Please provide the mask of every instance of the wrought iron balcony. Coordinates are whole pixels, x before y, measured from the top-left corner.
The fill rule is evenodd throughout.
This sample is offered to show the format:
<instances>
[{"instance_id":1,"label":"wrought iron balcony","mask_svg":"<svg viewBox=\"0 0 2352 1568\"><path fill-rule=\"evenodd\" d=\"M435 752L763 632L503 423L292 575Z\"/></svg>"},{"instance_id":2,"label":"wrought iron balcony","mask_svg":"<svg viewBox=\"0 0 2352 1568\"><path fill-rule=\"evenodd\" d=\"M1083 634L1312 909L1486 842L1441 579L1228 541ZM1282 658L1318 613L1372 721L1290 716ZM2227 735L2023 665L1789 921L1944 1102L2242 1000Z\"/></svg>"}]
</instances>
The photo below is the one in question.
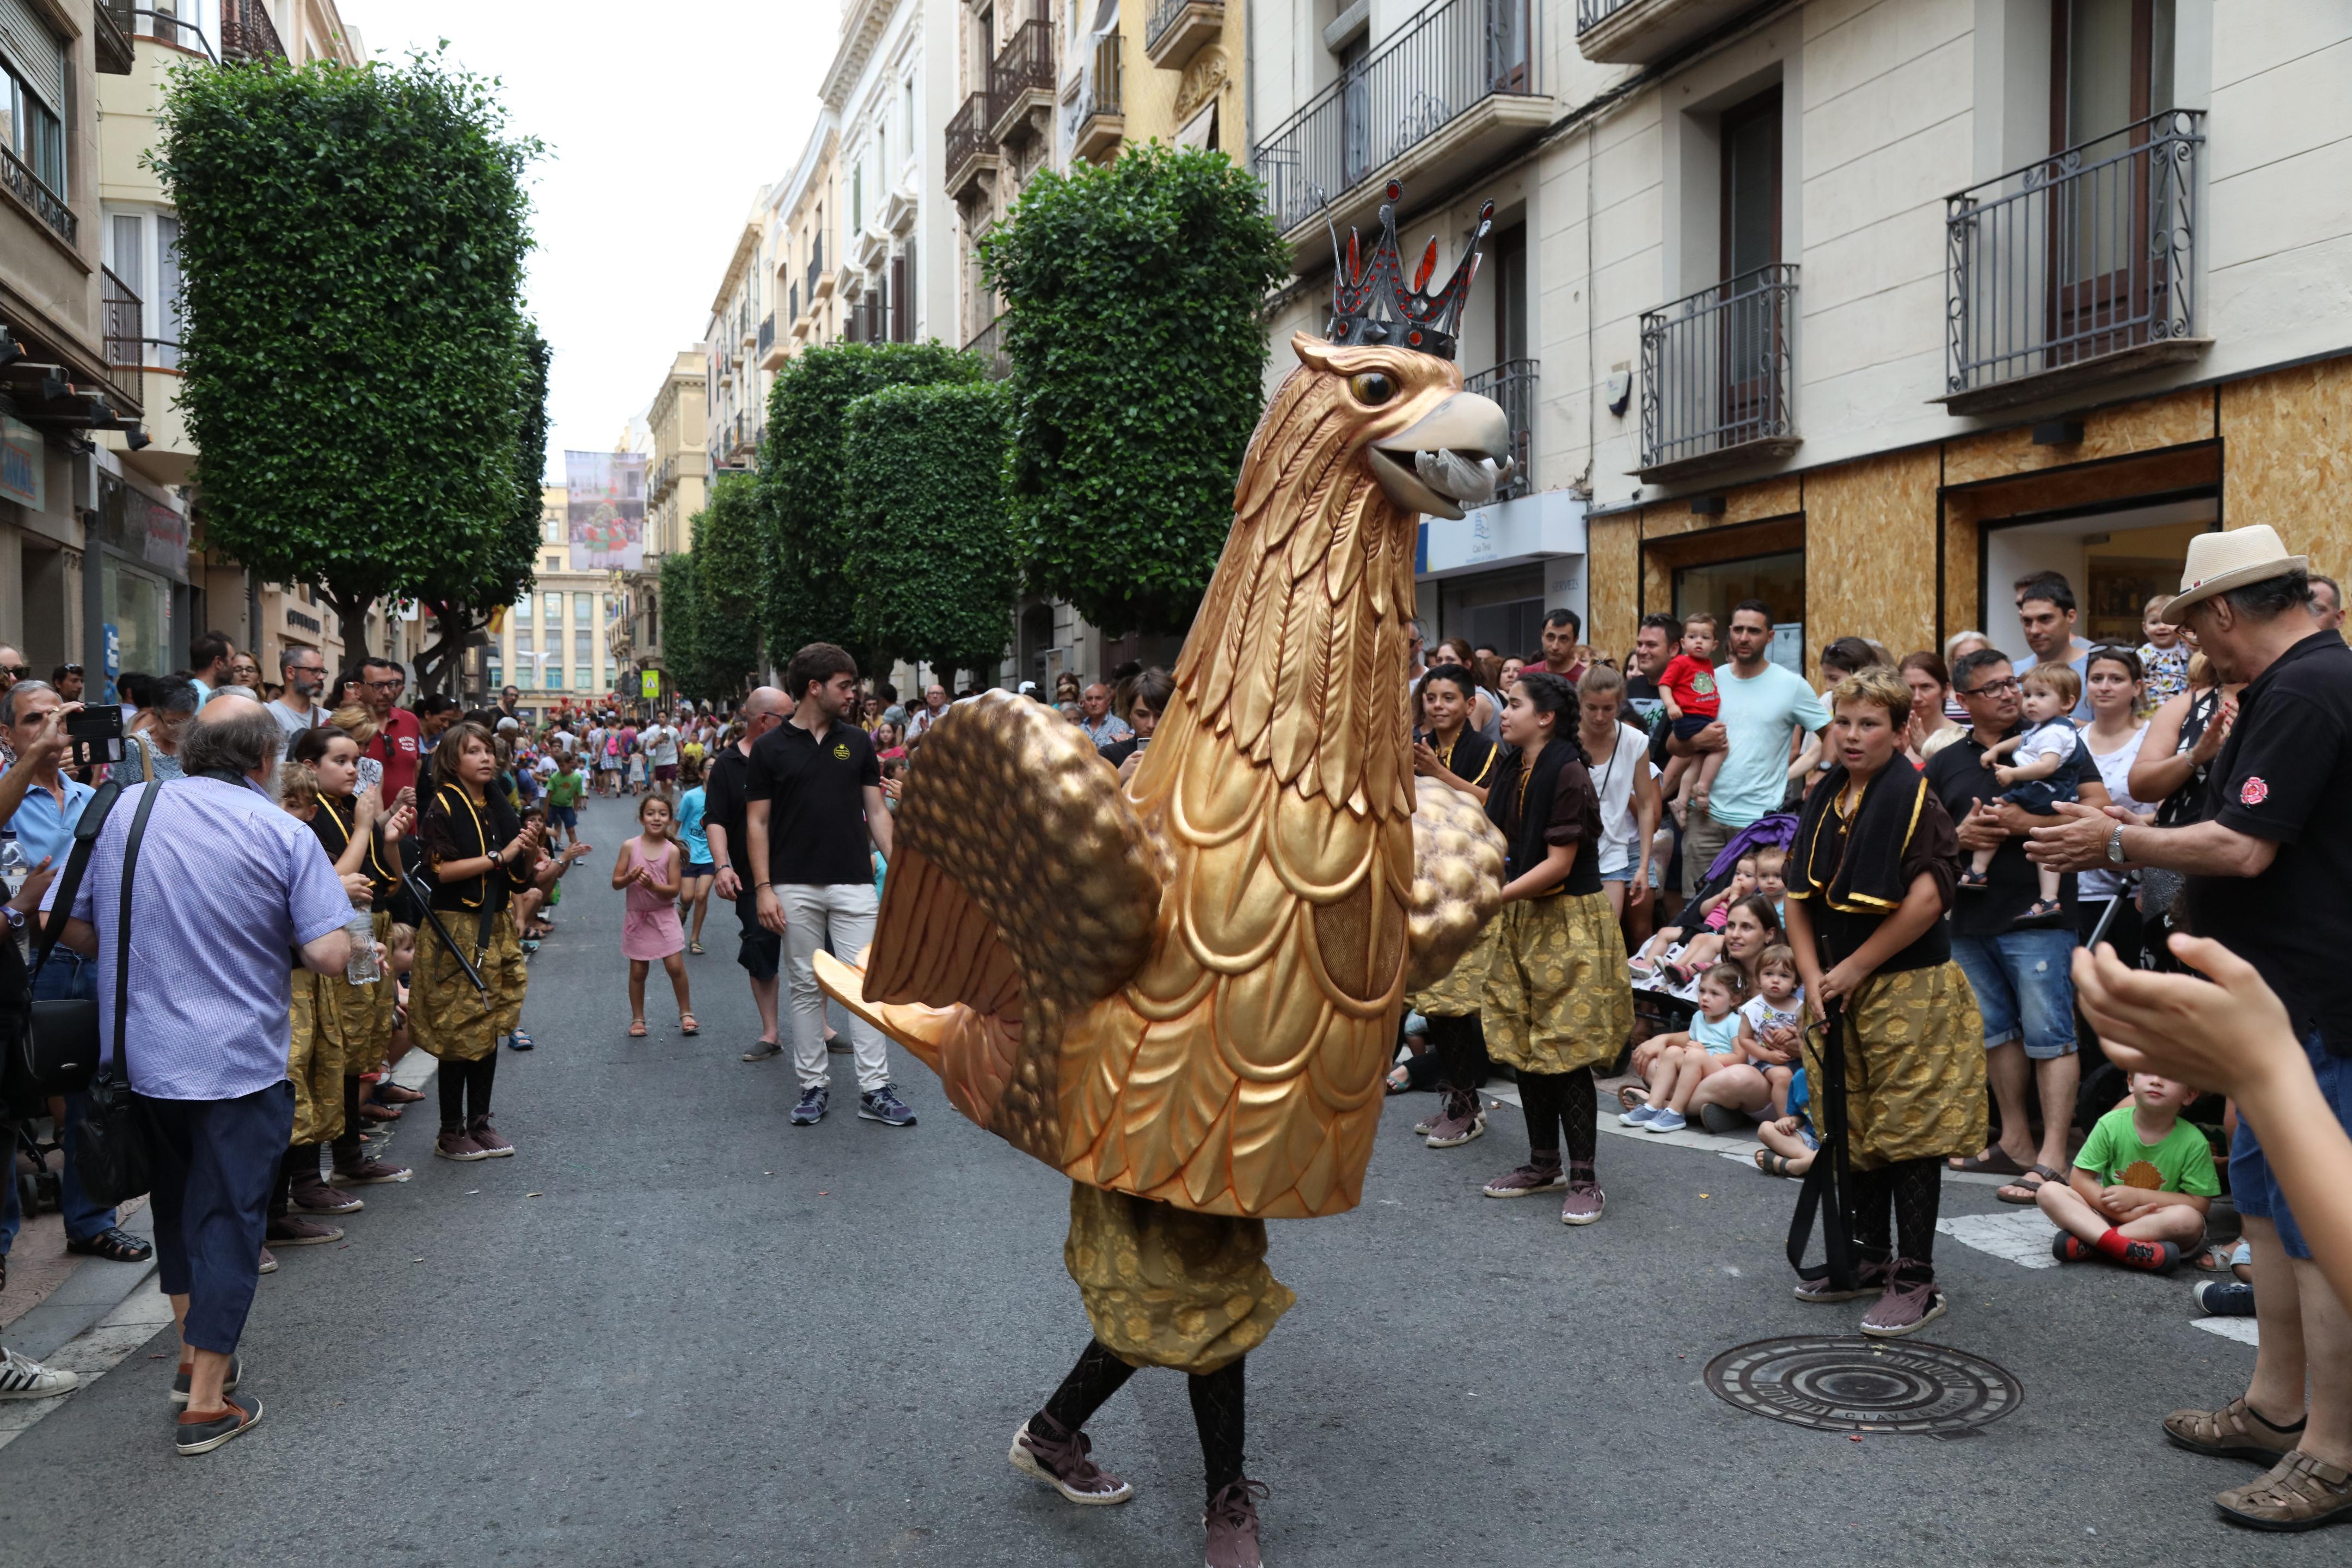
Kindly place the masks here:
<instances>
[{"instance_id":1,"label":"wrought iron balcony","mask_svg":"<svg viewBox=\"0 0 2352 1568\"><path fill-rule=\"evenodd\" d=\"M1799 445L1793 421L1791 337L1796 318L1798 267L1782 263L1753 270L1642 315L1642 479L1664 483L1720 468L1785 457Z\"/></svg>"},{"instance_id":2,"label":"wrought iron balcony","mask_svg":"<svg viewBox=\"0 0 2352 1568\"><path fill-rule=\"evenodd\" d=\"M1947 386L1942 401L1954 415L1988 412L2066 394L2084 384L2199 356L2211 341L2199 336L2193 291L2197 170L2204 142L2201 111L2173 109L1948 197Z\"/></svg>"},{"instance_id":3,"label":"wrought iron balcony","mask_svg":"<svg viewBox=\"0 0 2352 1568\"><path fill-rule=\"evenodd\" d=\"M130 0L94 0L93 8L96 69L104 74L131 74L134 65L134 47L131 40L136 27Z\"/></svg>"},{"instance_id":4,"label":"wrought iron balcony","mask_svg":"<svg viewBox=\"0 0 2352 1568\"><path fill-rule=\"evenodd\" d=\"M1402 177L1464 172L1548 124L1551 109L1538 92L1526 0L1440 0L1405 26L1387 46L1318 94L1253 149L1253 165L1266 185L1268 205L1281 228L1295 240L1310 224L1319 235L1324 205L1347 205L1347 195L1385 172Z\"/></svg>"},{"instance_id":5,"label":"wrought iron balcony","mask_svg":"<svg viewBox=\"0 0 2352 1568\"><path fill-rule=\"evenodd\" d=\"M219 0L220 33L220 52L223 61L254 61L286 58L285 50L272 22L265 0Z\"/></svg>"},{"instance_id":6,"label":"wrought iron balcony","mask_svg":"<svg viewBox=\"0 0 2352 1568\"><path fill-rule=\"evenodd\" d=\"M996 145L990 134L992 121L990 95L982 90L971 94L949 122L944 132L945 188L951 200L961 203L982 191L982 175L999 167Z\"/></svg>"},{"instance_id":7,"label":"wrought iron balcony","mask_svg":"<svg viewBox=\"0 0 2352 1568\"><path fill-rule=\"evenodd\" d=\"M1050 114L1055 89L1054 23L1041 18L1022 22L992 63L990 74L990 137L1000 143L1023 140L1035 129L1032 113Z\"/></svg>"},{"instance_id":8,"label":"wrought iron balcony","mask_svg":"<svg viewBox=\"0 0 2352 1568\"><path fill-rule=\"evenodd\" d=\"M1465 390L1491 398L1503 409L1508 424L1511 446L1509 455L1518 465L1511 481L1497 491L1496 500L1507 500L1531 493L1534 489L1532 470L1532 427L1538 381L1538 361L1531 358L1508 360L1464 379Z\"/></svg>"},{"instance_id":9,"label":"wrought iron balcony","mask_svg":"<svg viewBox=\"0 0 2352 1568\"><path fill-rule=\"evenodd\" d=\"M1648 64L1727 22L1757 9L1756 0L1577 0L1577 47L1588 60Z\"/></svg>"},{"instance_id":10,"label":"wrought iron balcony","mask_svg":"<svg viewBox=\"0 0 2352 1568\"><path fill-rule=\"evenodd\" d=\"M5 143L0 143L0 184L37 215L41 220L70 245L78 243L78 218L61 195L54 191Z\"/></svg>"},{"instance_id":11,"label":"wrought iron balcony","mask_svg":"<svg viewBox=\"0 0 2352 1568\"><path fill-rule=\"evenodd\" d=\"M142 299L110 268L100 267L101 328L110 383L137 405L142 398L143 314Z\"/></svg>"},{"instance_id":12,"label":"wrought iron balcony","mask_svg":"<svg viewBox=\"0 0 2352 1568\"><path fill-rule=\"evenodd\" d=\"M1157 68L1183 70L1202 47L1214 40L1223 30L1226 15L1223 0L1154 0L1148 24L1145 41L1145 53Z\"/></svg>"},{"instance_id":13,"label":"wrought iron balcony","mask_svg":"<svg viewBox=\"0 0 2352 1568\"><path fill-rule=\"evenodd\" d=\"M1076 130L1072 151L1076 157L1097 163L1115 153L1123 138L1121 36L1116 29L1098 42L1076 118Z\"/></svg>"}]
</instances>

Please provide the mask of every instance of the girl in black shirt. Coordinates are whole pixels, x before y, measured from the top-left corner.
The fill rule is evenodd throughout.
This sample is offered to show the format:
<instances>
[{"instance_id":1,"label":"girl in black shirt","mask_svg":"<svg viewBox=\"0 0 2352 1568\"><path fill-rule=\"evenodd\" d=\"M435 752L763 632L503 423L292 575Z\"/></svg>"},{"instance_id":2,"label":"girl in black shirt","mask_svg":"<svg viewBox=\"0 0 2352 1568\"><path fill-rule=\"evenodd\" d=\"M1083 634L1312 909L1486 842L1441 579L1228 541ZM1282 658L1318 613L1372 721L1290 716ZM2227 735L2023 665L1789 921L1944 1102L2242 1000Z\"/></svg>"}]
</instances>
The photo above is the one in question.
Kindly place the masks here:
<instances>
[{"instance_id":1,"label":"girl in black shirt","mask_svg":"<svg viewBox=\"0 0 2352 1568\"><path fill-rule=\"evenodd\" d=\"M1583 1226L1601 1219L1606 1199L1594 1176L1597 1142L1594 1065L1609 1060L1625 1043L1632 1025L1632 1001L1622 938L1598 871L1599 804L1574 737L1576 689L1558 675L1523 672L1509 695L1501 721L1504 741L1517 749L1496 768L1486 807L1507 843L1504 906L1495 921L1495 949L1481 1003L1484 1028L1490 1055L1516 1068L1529 1135L1530 1161L1484 1187L1488 1196L1513 1197L1565 1187L1562 1223ZM1569 1153L1565 1171L1559 1152L1563 1132Z\"/></svg>"},{"instance_id":2,"label":"girl in black shirt","mask_svg":"<svg viewBox=\"0 0 2352 1568\"><path fill-rule=\"evenodd\" d=\"M1475 1091L1486 1078L1486 1057L1479 1014L1497 922L1491 921L1446 976L1411 996L1409 1005L1427 1019L1429 1046L1435 1058L1438 1114L1417 1128L1433 1150L1461 1146L1484 1134L1486 1121ZM1416 693L1427 728L1416 736L1412 752L1415 774L1433 779L1484 804L1503 751L1468 723L1477 688L1475 676L1465 667L1445 663L1426 672Z\"/></svg>"}]
</instances>

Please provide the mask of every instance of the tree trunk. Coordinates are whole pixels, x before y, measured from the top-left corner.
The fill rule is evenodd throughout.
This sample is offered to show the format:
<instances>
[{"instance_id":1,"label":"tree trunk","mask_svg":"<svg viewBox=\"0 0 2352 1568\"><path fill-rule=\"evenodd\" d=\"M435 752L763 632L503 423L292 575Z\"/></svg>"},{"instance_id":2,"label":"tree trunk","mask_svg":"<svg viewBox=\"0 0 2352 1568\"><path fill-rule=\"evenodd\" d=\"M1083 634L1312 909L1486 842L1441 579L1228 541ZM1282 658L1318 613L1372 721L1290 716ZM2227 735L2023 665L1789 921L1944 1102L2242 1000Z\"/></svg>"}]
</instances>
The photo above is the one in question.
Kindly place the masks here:
<instances>
[{"instance_id":1,"label":"tree trunk","mask_svg":"<svg viewBox=\"0 0 2352 1568\"><path fill-rule=\"evenodd\" d=\"M354 669L371 652L367 640L367 616L375 601L373 594L362 596L338 589L332 584L322 586L323 595L336 612L344 646L344 670Z\"/></svg>"},{"instance_id":2,"label":"tree trunk","mask_svg":"<svg viewBox=\"0 0 2352 1568\"><path fill-rule=\"evenodd\" d=\"M451 678L462 665L469 640L484 623L480 616L462 605L446 605L433 606L436 623L440 629L439 637L417 654L417 679L420 691L436 695L453 684Z\"/></svg>"}]
</instances>

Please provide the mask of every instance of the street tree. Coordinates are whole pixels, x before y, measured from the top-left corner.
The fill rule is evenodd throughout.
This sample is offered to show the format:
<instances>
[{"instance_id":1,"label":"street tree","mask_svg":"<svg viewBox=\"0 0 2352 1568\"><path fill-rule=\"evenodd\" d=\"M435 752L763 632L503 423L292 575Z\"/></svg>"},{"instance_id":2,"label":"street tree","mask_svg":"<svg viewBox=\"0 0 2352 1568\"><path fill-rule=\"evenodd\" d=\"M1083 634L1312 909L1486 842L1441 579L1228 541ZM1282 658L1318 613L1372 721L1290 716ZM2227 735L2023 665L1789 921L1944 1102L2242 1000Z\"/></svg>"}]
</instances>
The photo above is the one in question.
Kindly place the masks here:
<instances>
[{"instance_id":1,"label":"street tree","mask_svg":"<svg viewBox=\"0 0 2352 1568\"><path fill-rule=\"evenodd\" d=\"M703 685L697 632L698 622L698 595L694 556L691 550L667 552L661 560L658 580L658 604L661 616L660 639L665 670L678 694L697 701L730 696L732 691L713 691Z\"/></svg>"},{"instance_id":2,"label":"street tree","mask_svg":"<svg viewBox=\"0 0 2352 1568\"><path fill-rule=\"evenodd\" d=\"M405 64L255 66L169 73L152 163L178 209L185 311L181 398L195 446L206 542L265 580L315 583L336 613L352 656L366 651L365 615L379 598L480 582L515 519L518 458L529 371L520 313L529 213L520 176L541 144L509 133L493 83L418 53Z\"/></svg>"},{"instance_id":3,"label":"street tree","mask_svg":"<svg viewBox=\"0 0 2352 1568\"><path fill-rule=\"evenodd\" d=\"M933 343L842 343L814 347L793 356L778 374L770 396L768 431L760 454L758 491L763 534L757 572L768 645L782 658L812 641L829 641L863 653L852 609L856 588L842 567L848 546L844 482L845 427L849 406L856 399L891 385L980 383L983 371L978 357Z\"/></svg>"},{"instance_id":4,"label":"street tree","mask_svg":"<svg viewBox=\"0 0 2352 1568\"><path fill-rule=\"evenodd\" d=\"M843 481L847 541L841 571L854 589L853 615L860 637L879 664L894 659L928 663L945 677L964 669L992 680L1008 646L1021 575L1019 553L1002 486L1006 404L1001 386L981 383L889 386L852 402L845 424Z\"/></svg>"},{"instance_id":5,"label":"street tree","mask_svg":"<svg viewBox=\"0 0 2352 1568\"><path fill-rule=\"evenodd\" d=\"M415 674L421 690L436 693L451 686L468 644L486 628L498 607L517 604L532 589L541 537L543 499L541 486L549 429L546 403L552 351L528 321L521 324L525 375L520 390L520 421L513 459L513 507L504 526L481 535L481 550L464 559L454 558L446 574L416 585L415 597L436 616L436 638L418 652Z\"/></svg>"},{"instance_id":6,"label":"street tree","mask_svg":"<svg viewBox=\"0 0 2352 1568\"><path fill-rule=\"evenodd\" d=\"M1008 488L1034 592L1064 599L1104 632L1175 634L1188 628L1231 525L1234 483L1262 405L1266 342L1262 300L1290 268L1258 182L1221 153L1154 144L1132 147L1111 166L1040 172L981 247L984 278L1003 300L1002 345L1012 364L1013 409Z\"/></svg>"},{"instance_id":7,"label":"street tree","mask_svg":"<svg viewBox=\"0 0 2352 1568\"><path fill-rule=\"evenodd\" d=\"M760 667L761 651L759 582L762 531L758 489L751 476L722 473L713 479L705 507L691 521L694 597L692 683L706 696L729 700L742 694Z\"/></svg>"}]
</instances>

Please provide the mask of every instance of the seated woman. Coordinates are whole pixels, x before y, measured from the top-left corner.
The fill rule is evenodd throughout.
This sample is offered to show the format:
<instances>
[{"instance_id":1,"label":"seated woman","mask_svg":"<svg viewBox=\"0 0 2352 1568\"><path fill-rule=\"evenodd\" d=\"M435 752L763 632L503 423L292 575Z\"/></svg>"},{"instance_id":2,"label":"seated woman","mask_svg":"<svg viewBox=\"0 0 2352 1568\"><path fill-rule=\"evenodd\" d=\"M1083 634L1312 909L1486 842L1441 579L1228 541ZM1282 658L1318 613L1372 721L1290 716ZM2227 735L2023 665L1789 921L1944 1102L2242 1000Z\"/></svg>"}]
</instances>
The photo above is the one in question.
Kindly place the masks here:
<instances>
[{"instance_id":1,"label":"seated woman","mask_svg":"<svg viewBox=\"0 0 2352 1568\"><path fill-rule=\"evenodd\" d=\"M1724 961L1737 964L1747 978L1747 994L1753 994L1759 981L1761 960L1767 949L1785 942L1780 923L1769 900L1754 893L1732 904L1724 927ZM1637 1046L1631 1057L1632 1070L1643 1084L1623 1086L1619 1092L1622 1108L1629 1110L1645 1099L1654 1065L1665 1048L1688 1045L1692 1037L1686 1029L1657 1035ZM1702 1093L1697 1099L1703 1104L1712 1097Z\"/></svg>"},{"instance_id":2,"label":"seated woman","mask_svg":"<svg viewBox=\"0 0 2352 1568\"><path fill-rule=\"evenodd\" d=\"M1743 857L1737 864L1733 879L1723 889L1685 910L1677 922L1661 928L1628 963L1637 977L1661 967L1680 985L1721 957L1723 927L1730 906L1758 890L1758 862L1755 857ZM1677 942L1684 943L1684 951L1670 963L1664 956Z\"/></svg>"}]
</instances>

